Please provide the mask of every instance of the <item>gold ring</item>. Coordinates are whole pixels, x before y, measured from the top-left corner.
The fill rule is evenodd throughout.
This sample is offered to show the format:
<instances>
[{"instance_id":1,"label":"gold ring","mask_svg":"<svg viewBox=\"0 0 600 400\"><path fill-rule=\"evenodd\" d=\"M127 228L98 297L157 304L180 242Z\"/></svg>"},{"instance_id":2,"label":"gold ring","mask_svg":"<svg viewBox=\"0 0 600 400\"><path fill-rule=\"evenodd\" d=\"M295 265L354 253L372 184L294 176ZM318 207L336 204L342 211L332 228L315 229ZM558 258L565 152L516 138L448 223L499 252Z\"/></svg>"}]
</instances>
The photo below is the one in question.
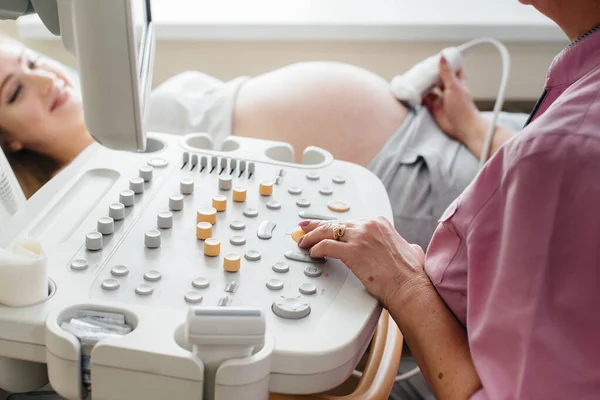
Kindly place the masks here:
<instances>
[{"instance_id":1,"label":"gold ring","mask_svg":"<svg viewBox=\"0 0 600 400\"><path fill-rule=\"evenodd\" d=\"M333 228L333 235L334 239L339 241L345 233L346 227L345 225L338 225Z\"/></svg>"}]
</instances>

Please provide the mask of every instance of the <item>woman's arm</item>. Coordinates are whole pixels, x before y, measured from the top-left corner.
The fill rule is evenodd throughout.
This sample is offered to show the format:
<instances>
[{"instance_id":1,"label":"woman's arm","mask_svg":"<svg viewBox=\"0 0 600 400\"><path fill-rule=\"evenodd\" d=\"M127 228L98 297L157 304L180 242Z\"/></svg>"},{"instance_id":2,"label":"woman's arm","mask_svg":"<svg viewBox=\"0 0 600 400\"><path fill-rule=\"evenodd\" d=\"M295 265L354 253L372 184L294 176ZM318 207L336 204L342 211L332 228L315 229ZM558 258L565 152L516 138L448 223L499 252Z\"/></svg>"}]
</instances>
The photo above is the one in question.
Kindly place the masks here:
<instances>
[{"instance_id":1,"label":"woman's arm","mask_svg":"<svg viewBox=\"0 0 600 400\"><path fill-rule=\"evenodd\" d=\"M305 221L300 224L306 234L299 242L299 247L309 249L312 257L327 257L339 259L360 279L370 293L376 297L390 313L403 333L410 348L425 376L438 399L467 399L479 389L480 382L470 355L466 332L440 298L424 270L424 256L422 248L410 244L400 236L391 223L385 217L372 220L362 220L347 222L345 232L340 241L332 240L332 231L337 222Z\"/></svg>"},{"instance_id":2,"label":"woman's arm","mask_svg":"<svg viewBox=\"0 0 600 400\"><path fill-rule=\"evenodd\" d=\"M481 388L481 384L470 354L466 331L449 310L424 272L421 277L417 278L409 287L400 288L388 301L389 303L386 307L402 332L405 340L428 383L438 399L467 399Z\"/></svg>"},{"instance_id":3,"label":"woman's arm","mask_svg":"<svg viewBox=\"0 0 600 400\"><path fill-rule=\"evenodd\" d=\"M461 137L461 142L478 158L480 158L484 147L485 141L491 122L481 115L478 120L473 121L471 125L467 128L465 132ZM498 149L515 135L515 132L505 127L498 125L496 125L489 157L496 153Z\"/></svg>"},{"instance_id":4,"label":"woman's arm","mask_svg":"<svg viewBox=\"0 0 600 400\"><path fill-rule=\"evenodd\" d=\"M491 122L484 117L475 105L461 70L456 75L442 58L440 65L441 86L430 93L424 100L424 104L429 110L441 129L449 136L465 145L477 158L481 157L486 136ZM515 132L507 128L497 125L490 153L490 157L507 141L514 136Z\"/></svg>"}]
</instances>

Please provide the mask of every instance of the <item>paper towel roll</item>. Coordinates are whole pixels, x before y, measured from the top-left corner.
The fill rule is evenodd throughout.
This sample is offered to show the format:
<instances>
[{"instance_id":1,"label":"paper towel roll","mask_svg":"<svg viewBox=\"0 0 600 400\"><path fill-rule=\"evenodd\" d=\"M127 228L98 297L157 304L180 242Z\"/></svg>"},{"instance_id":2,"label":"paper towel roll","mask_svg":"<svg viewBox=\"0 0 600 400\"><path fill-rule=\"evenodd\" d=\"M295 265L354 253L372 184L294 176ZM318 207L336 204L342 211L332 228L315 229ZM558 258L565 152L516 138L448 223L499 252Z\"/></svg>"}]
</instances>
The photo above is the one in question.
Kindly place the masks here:
<instances>
[{"instance_id":1,"label":"paper towel roll","mask_svg":"<svg viewBox=\"0 0 600 400\"><path fill-rule=\"evenodd\" d=\"M44 300L48 297L48 281L46 259L40 243L33 240L25 239L20 239L15 241L8 250L0 249L0 305L12 307L22 307L32 305L40 302Z\"/></svg>"}]
</instances>

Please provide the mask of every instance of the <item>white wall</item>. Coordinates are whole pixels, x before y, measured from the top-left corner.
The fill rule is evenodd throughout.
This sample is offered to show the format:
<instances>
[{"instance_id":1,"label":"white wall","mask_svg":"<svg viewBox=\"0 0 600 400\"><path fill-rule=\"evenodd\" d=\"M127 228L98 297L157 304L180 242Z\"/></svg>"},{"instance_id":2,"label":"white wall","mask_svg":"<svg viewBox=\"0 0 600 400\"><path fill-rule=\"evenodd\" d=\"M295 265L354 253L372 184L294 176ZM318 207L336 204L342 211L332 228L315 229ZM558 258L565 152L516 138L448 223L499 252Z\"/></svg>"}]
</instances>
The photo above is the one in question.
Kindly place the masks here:
<instances>
[{"instance_id":1,"label":"white wall","mask_svg":"<svg viewBox=\"0 0 600 400\"><path fill-rule=\"evenodd\" d=\"M364 67L390 80L397 74L406 70L419 61L438 51L450 43L418 42L357 42L257 41L253 42L219 41L158 41L157 46L157 55L155 71L155 85L184 70L199 70L225 80L242 75L256 75L292 63L311 60L326 60L344 62ZM506 43L512 57L512 72L507 98L513 100L536 100L542 88L547 69L555 55L565 47L563 43L521 43ZM500 75L500 59L495 49L487 46L476 49L467 58L466 70L470 87L475 97L482 100L495 98ZM31 40L24 42L29 46L74 67L75 58L66 52L59 41L39 40ZM17 37L17 31L14 21L0 22L0 31Z\"/></svg>"}]
</instances>

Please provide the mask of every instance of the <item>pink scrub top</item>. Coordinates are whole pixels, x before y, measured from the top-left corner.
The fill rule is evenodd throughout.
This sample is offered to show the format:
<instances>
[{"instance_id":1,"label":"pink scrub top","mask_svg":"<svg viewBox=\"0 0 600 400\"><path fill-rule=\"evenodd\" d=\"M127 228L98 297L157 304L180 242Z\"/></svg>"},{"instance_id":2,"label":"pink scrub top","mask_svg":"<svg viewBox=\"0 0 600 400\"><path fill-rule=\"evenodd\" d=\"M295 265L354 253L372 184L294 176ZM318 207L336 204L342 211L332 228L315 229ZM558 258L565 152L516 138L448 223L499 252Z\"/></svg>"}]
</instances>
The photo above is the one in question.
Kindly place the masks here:
<instances>
[{"instance_id":1,"label":"pink scrub top","mask_svg":"<svg viewBox=\"0 0 600 400\"><path fill-rule=\"evenodd\" d=\"M529 125L496 153L464 192L451 204L442 217L428 250L425 270L446 304L467 330L471 354L483 386L472 399L517 399L568 400L600 399L600 31L567 48L554 60L547 77L544 95Z\"/></svg>"}]
</instances>

